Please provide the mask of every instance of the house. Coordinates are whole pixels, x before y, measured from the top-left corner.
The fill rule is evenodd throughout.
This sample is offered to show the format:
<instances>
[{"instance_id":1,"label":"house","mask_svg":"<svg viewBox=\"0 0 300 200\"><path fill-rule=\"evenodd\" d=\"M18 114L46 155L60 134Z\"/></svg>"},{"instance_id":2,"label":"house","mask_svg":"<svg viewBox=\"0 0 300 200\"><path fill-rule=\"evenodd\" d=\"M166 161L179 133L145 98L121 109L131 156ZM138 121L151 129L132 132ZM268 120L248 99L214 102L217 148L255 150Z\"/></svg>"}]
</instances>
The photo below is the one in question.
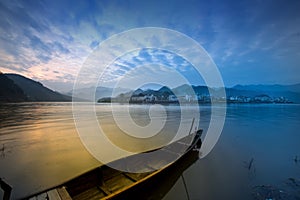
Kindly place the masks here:
<instances>
[{"instance_id":1,"label":"house","mask_svg":"<svg viewBox=\"0 0 300 200\"><path fill-rule=\"evenodd\" d=\"M266 95L257 95L259 96L255 96L254 99L255 102L262 102L266 103L273 102L273 100L270 96Z\"/></svg>"},{"instance_id":2,"label":"house","mask_svg":"<svg viewBox=\"0 0 300 200\"><path fill-rule=\"evenodd\" d=\"M178 101L178 98L174 95L169 95L168 100L172 102Z\"/></svg>"},{"instance_id":3,"label":"house","mask_svg":"<svg viewBox=\"0 0 300 200\"><path fill-rule=\"evenodd\" d=\"M130 99L130 101L135 102L143 102L145 99L146 98L144 94L141 93L137 95L132 95Z\"/></svg>"},{"instance_id":4,"label":"house","mask_svg":"<svg viewBox=\"0 0 300 200\"><path fill-rule=\"evenodd\" d=\"M147 102L153 102L157 101L157 97L152 94L150 95L148 95L144 96L144 101Z\"/></svg>"}]
</instances>

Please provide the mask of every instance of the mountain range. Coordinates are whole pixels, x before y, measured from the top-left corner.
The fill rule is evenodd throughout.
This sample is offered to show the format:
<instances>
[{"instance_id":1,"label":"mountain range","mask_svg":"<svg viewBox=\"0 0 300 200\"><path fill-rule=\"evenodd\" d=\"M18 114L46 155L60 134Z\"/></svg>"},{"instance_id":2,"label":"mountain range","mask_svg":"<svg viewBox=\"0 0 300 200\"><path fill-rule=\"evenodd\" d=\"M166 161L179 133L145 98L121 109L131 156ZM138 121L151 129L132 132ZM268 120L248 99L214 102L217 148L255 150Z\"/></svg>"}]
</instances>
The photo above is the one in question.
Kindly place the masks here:
<instances>
[{"instance_id":1,"label":"mountain range","mask_svg":"<svg viewBox=\"0 0 300 200\"><path fill-rule=\"evenodd\" d=\"M271 97L284 97L295 103L300 103L300 84L284 85L275 84L273 85L264 85L258 84L260 85L237 85L231 88L227 88L226 90L227 96L242 96L240 95L247 96L252 96L263 95L261 94L267 95Z\"/></svg>"},{"instance_id":2,"label":"mountain range","mask_svg":"<svg viewBox=\"0 0 300 200\"><path fill-rule=\"evenodd\" d=\"M52 90L44 86L39 82L33 80L17 74L6 74L0 73L0 102L10 102L43 101L72 101L73 90L66 94L62 94ZM145 89L140 89L132 90L125 88L113 88L103 87L91 88L83 88L77 91L74 95L77 99L82 101L87 94L95 91L95 101L105 97L111 98L113 93L115 98L119 96L137 95L142 93L144 95L152 95L150 94L158 95L163 93L167 93L181 95L191 95L196 94L198 95L209 96L209 89L205 86L196 86L182 85L171 89L164 86L157 90ZM300 84L288 85L280 85L277 84L273 85L237 85L233 87L225 89L227 97L236 97L241 96L248 97L252 97L260 95L267 95L271 97L284 97L295 103L300 103ZM221 97L220 89L210 88L210 90L213 90L216 97Z\"/></svg>"},{"instance_id":3,"label":"mountain range","mask_svg":"<svg viewBox=\"0 0 300 200\"><path fill-rule=\"evenodd\" d=\"M28 101L32 102L43 101L41 102L50 101L56 101L54 102L63 101L71 101L72 99L70 96L64 95L54 91L44 86L39 82L33 80L17 74L0 74L0 102L21 102Z\"/></svg>"},{"instance_id":4,"label":"mountain range","mask_svg":"<svg viewBox=\"0 0 300 200\"><path fill-rule=\"evenodd\" d=\"M67 93L66 94L66 95L71 96L73 96L81 99L90 95L91 94L95 93L95 98L94 100L96 101L101 98L108 97L117 96L121 94L122 93L126 93L131 91L131 90L126 88L122 88L118 87L119 88L112 88L99 86L97 87L89 87L78 89L77 88L76 92L72 90Z\"/></svg>"},{"instance_id":5,"label":"mountain range","mask_svg":"<svg viewBox=\"0 0 300 200\"><path fill-rule=\"evenodd\" d=\"M226 95L228 102L257 102L253 99L260 97L264 97L264 96L269 98L268 102L289 102L300 103L300 84L295 84L293 85L237 85L233 87L229 88L225 88ZM209 88L206 86L190 86L186 84L171 89L165 86L164 86L157 90L148 89L144 90L140 88L135 90L124 93L114 98L109 97L105 98L99 99L99 102L107 102L112 101L119 102L117 101L125 102L133 96L136 96L135 99L140 96L139 100L133 100L136 101L143 101L143 96L146 98L151 96L155 96L158 102L163 101L168 101L168 97L175 94L179 96L187 98L192 98L196 95L198 96L197 99L201 98L207 99L207 97L212 96L216 99L222 100L224 97L221 88Z\"/></svg>"},{"instance_id":6,"label":"mountain range","mask_svg":"<svg viewBox=\"0 0 300 200\"><path fill-rule=\"evenodd\" d=\"M2 74L0 74L0 102L14 102L27 101L28 99L24 92L13 80L9 79L6 75Z\"/></svg>"}]
</instances>

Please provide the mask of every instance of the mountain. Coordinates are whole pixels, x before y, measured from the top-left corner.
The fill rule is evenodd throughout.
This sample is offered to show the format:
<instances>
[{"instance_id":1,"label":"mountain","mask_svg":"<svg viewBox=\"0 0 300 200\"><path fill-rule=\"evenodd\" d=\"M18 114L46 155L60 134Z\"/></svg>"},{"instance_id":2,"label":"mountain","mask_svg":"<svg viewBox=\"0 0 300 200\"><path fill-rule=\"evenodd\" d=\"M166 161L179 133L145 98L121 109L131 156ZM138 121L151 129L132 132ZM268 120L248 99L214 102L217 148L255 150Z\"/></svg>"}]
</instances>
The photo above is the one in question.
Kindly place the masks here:
<instances>
[{"instance_id":1,"label":"mountain","mask_svg":"<svg viewBox=\"0 0 300 200\"><path fill-rule=\"evenodd\" d=\"M22 89L17 85L10 79L4 74L0 73L0 102L20 102L28 100Z\"/></svg>"},{"instance_id":2,"label":"mountain","mask_svg":"<svg viewBox=\"0 0 300 200\"><path fill-rule=\"evenodd\" d=\"M261 91L278 92L284 92L282 91L289 92L293 92L300 93L300 84L286 85L281 85L277 84L271 85L264 85L258 84L260 85L237 85L233 87L233 89L244 90L257 91Z\"/></svg>"},{"instance_id":3,"label":"mountain","mask_svg":"<svg viewBox=\"0 0 300 200\"><path fill-rule=\"evenodd\" d=\"M262 90L260 91L250 90L244 89L240 88L242 89L235 89L234 87L232 88L225 88L226 93L227 97L232 96L247 96L251 97L259 95L263 93L264 93L266 92Z\"/></svg>"},{"instance_id":4,"label":"mountain","mask_svg":"<svg viewBox=\"0 0 300 200\"><path fill-rule=\"evenodd\" d=\"M111 88L99 86L99 87L96 88L96 91L94 87L84 88L83 88L76 90L76 94L74 94L75 97L83 99L84 97L91 96L89 95L95 93L95 100L106 97L118 96L119 95L122 93L127 93L131 91L130 89L122 88ZM73 91L71 91L66 94L71 96L73 95Z\"/></svg>"},{"instance_id":5,"label":"mountain","mask_svg":"<svg viewBox=\"0 0 300 200\"><path fill-rule=\"evenodd\" d=\"M173 94L172 90L168 87L166 86L161 87L158 91L160 93L164 94L173 95Z\"/></svg>"},{"instance_id":6,"label":"mountain","mask_svg":"<svg viewBox=\"0 0 300 200\"><path fill-rule=\"evenodd\" d=\"M272 85L237 85L231 88L230 94L234 94L232 93L239 94L234 96L237 96L243 94L243 96L253 96L262 94L266 94L272 97L285 97L289 99L291 101L296 103L300 103L300 84L287 85L283 85L276 84Z\"/></svg>"},{"instance_id":7,"label":"mountain","mask_svg":"<svg viewBox=\"0 0 300 200\"><path fill-rule=\"evenodd\" d=\"M138 95L142 93L144 93L144 91L143 90L139 88L139 89L136 90L132 92L132 95ZM149 89L149 91L150 91L150 90Z\"/></svg>"},{"instance_id":8,"label":"mountain","mask_svg":"<svg viewBox=\"0 0 300 200\"><path fill-rule=\"evenodd\" d=\"M181 95L189 95L193 94L193 91L191 86L186 84L179 86L175 88L173 88L173 90L174 94Z\"/></svg>"},{"instance_id":9,"label":"mountain","mask_svg":"<svg viewBox=\"0 0 300 200\"><path fill-rule=\"evenodd\" d=\"M228 102L263 102L288 103L292 102L296 103L300 103L300 84L296 84L292 85L237 85L231 88L225 88L225 90ZM157 90L148 89L148 90L143 89L139 88L133 91L130 91L117 96L110 99L116 102L131 99L131 97L143 99L147 100L151 96L155 96L157 101L165 101L174 97L171 97L174 93L178 98L193 99L197 98L200 101L206 101L211 95L215 101L223 101L224 99L223 88L209 88L206 86L192 86L186 84L173 88L172 91L169 87L164 86ZM106 102L107 99L102 100L99 102ZM265 97L268 97L267 101Z\"/></svg>"},{"instance_id":10,"label":"mountain","mask_svg":"<svg viewBox=\"0 0 300 200\"><path fill-rule=\"evenodd\" d=\"M208 95L209 94L208 87L206 86L193 86L192 84L192 86L185 84L180 86L179 86L175 88L173 88L173 92L176 94L181 95L191 95L196 94L200 95L200 94L204 95Z\"/></svg>"},{"instance_id":11,"label":"mountain","mask_svg":"<svg viewBox=\"0 0 300 200\"><path fill-rule=\"evenodd\" d=\"M44 86L40 83L31 79L25 77L17 74L5 74L6 77L11 80L11 83L6 82L6 86L7 86L13 83L15 85L19 87L26 97L27 98L21 101L70 101L72 100L70 96L63 95L48 88Z\"/></svg>"}]
</instances>

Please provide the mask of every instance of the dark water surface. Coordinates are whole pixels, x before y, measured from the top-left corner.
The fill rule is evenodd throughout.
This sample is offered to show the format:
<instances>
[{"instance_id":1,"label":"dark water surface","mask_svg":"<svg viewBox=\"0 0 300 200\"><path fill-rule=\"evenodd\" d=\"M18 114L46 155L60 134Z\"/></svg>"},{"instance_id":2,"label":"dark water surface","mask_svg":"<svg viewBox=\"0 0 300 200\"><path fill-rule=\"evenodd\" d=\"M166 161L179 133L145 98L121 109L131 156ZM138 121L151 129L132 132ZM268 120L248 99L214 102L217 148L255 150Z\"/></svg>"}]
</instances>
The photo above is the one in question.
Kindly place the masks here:
<instances>
[{"instance_id":1,"label":"dark water surface","mask_svg":"<svg viewBox=\"0 0 300 200\"><path fill-rule=\"evenodd\" d=\"M187 199L187 191L191 199L268 199L266 198L258 198L258 193L270 192L270 190L258 190L256 186L266 186L272 190L281 191L283 199L299 199L300 195L300 162L295 160L296 155L299 160L300 150L300 105L278 105L268 104L266 105L229 105L227 111L226 123L220 139L212 152L206 157L200 160L193 166L187 170L184 174L185 181L188 186L188 191L185 190L182 180L178 180L176 184L164 199ZM296 179L296 184L292 181ZM274 197L270 199L279 199Z\"/></svg>"},{"instance_id":2,"label":"dark water surface","mask_svg":"<svg viewBox=\"0 0 300 200\"><path fill-rule=\"evenodd\" d=\"M262 185L268 185L281 190L288 194L290 199L295 199L299 192L298 185L291 182L300 180L300 162L296 158L300 159L300 105L276 105L272 104L250 105L228 105L225 125L220 139L211 153L206 157L198 161L183 174L187 187L186 191L182 179L179 179L170 192L166 195L164 199L187 199L187 195L192 199L254 199L255 186ZM71 103L25 103L21 104L0 104L0 177L13 186L12 198L18 198L55 185L100 165L100 162L92 157L82 144L76 131L72 113ZM106 105L96 105L97 117L103 123L103 129L113 133L117 131L111 116L110 107ZM144 113L146 108L136 105L132 107L134 112L131 116L137 115L135 122L141 126L145 126L149 121L149 115ZM168 106L168 124L177 128L180 112L179 107ZM201 117L200 126L206 131L208 126L210 117L210 106L201 106ZM196 107L185 107L189 112L198 111ZM123 105L118 105L120 109ZM0 199L2 195L0 190Z\"/></svg>"}]
</instances>

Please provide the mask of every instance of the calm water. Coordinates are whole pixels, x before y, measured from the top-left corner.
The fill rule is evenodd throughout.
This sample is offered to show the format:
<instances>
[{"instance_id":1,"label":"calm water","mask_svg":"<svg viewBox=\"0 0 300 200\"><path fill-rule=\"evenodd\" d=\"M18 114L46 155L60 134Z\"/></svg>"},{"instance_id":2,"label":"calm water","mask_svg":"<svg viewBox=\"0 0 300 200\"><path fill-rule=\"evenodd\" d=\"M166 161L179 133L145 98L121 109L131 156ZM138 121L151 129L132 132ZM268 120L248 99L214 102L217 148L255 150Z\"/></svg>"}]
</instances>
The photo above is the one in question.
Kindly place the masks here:
<instances>
[{"instance_id":1,"label":"calm water","mask_svg":"<svg viewBox=\"0 0 300 200\"><path fill-rule=\"evenodd\" d=\"M299 188L290 184L288 178L300 179L300 161L295 162L295 157L300 158L300 105L228 105L226 123L220 139L212 152L206 157L198 161L185 172L184 176L187 186L187 191L185 190L182 179L179 179L170 192L166 195L164 199L187 199L187 192L191 199L252 199L253 187L260 185L271 185L291 194L299 193ZM71 103L26 103L22 104L0 104L0 177L13 186L13 198L18 198L57 184L69 179L101 164L89 154L82 144L76 131L72 114ZM105 132L111 133L110 137L119 145L132 146L127 144L122 144L118 138L118 128L114 125L109 106L105 105L96 105L98 119ZM167 122L169 128L162 131L167 135L177 128L181 113L178 106L167 106L168 117ZM149 117L147 113L148 107L135 105L131 107L133 117L135 122L141 126L149 124ZM205 131L208 127L210 116L210 106L200 106L201 120L200 125ZM156 147L151 143L148 147L136 145L129 151L138 151L147 148ZM191 114L199 109L194 107L185 107L184 110ZM118 113L122 117L122 105L118 105ZM190 124L188 118L183 120L187 128ZM155 144L160 146L164 142ZM0 199L3 195L0 191ZM252 159L251 168L249 166Z\"/></svg>"}]
</instances>

